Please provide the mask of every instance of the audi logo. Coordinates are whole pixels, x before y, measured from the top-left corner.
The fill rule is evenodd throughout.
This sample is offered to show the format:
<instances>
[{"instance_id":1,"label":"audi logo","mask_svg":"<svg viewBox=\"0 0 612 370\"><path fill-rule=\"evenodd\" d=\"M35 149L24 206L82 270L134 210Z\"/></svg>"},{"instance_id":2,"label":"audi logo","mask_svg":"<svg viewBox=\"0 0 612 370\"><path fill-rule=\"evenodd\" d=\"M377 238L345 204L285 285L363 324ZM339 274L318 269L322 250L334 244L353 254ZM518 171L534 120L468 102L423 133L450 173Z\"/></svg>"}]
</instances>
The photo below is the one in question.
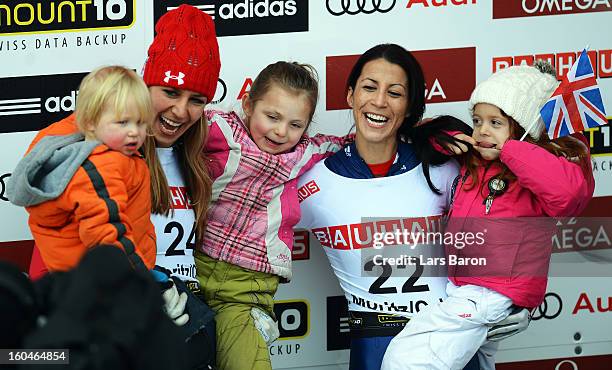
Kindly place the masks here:
<instances>
[{"instance_id":1,"label":"audi logo","mask_svg":"<svg viewBox=\"0 0 612 370\"><path fill-rule=\"evenodd\" d=\"M561 298L558 294L554 293L545 293L544 300L540 306L535 309L532 315L532 320L536 321L542 319L554 319L559 316L562 310L563 306Z\"/></svg>"},{"instance_id":2,"label":"audi logo","mask_svg":"<svg viewBox=\"0 0 612 370\"><path fill-rule=\"evenodd\" d=\"M382 13L386 13L392 10L396 4L396 0L326 0L326 8L331 15L340 16L345 14L354 15L362 13L365 14L371 14L377 12Z\"/></svg>"},{"instance_id":3,"label":"audi logo","mask_svg":"<svg viewBox=\"0 0 612 370\"><path fill-rule=\"evenodd\" d=\"M209 103L214 104L218 104L224 100L227 94L227 86L225 82L220 78L219 77L218 82L216 89L216 92L213 98L213 100Z\"/></svg>"},{"instance_id":4,"label":"audi logo","mask_svg":"<svg viewBox=\"0 0 612 370\"><path fill-rule=\"evenodd\" d=\"M7 173L0 176L0 199L4 201L9 201L9 199L5 197L5 192L6 188L5 179L11 176L11 174L9 173Z\"/></svg>"}]
</instances>

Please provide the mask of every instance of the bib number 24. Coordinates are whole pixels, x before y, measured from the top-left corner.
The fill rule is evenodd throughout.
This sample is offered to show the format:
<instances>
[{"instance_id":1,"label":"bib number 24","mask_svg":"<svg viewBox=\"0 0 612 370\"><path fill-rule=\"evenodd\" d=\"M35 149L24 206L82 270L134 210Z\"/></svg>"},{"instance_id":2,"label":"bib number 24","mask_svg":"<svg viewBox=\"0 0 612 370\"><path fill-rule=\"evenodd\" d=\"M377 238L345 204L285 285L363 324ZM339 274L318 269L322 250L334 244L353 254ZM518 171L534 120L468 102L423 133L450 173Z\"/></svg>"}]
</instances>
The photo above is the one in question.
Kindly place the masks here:
<instances>
[{"instance_id":1,"label":"bib number 24","mask_svg":"<svg viewBox=\"0 0 612 370\"><path fill-rule=\"evenodd\" d=\"M180 249L185 233L185 231L182 224L176 221L172 221L167 224L164 229L164 233L168 234L172 234L176 233L174 239L166 251L165 255L168 256L185 255L185 249L195 249L196 241L195 232L196 230L194 222L190 232L189 231L189 236L185 243L185 247L182 249Z\"/></svg>"}]
</instances>

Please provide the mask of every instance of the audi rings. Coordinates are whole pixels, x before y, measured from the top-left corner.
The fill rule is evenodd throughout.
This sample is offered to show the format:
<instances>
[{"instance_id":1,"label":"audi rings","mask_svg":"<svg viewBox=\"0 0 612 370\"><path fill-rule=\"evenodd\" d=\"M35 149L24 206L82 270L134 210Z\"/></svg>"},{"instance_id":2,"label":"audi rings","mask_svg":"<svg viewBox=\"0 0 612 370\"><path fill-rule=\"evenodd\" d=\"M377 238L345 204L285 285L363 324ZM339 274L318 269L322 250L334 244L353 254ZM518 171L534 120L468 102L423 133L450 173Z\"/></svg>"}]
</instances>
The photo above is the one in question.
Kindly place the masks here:
<instances>
[{"instance_id":1,"label":"audi rings","mask_svg":"<svg viewBox=\"0 0 612 370\"><path fill-rule=\"evenodd\" d=\"M544 300L540 306L535 309L532 316L532 320L536 321L542 319L554 319L560 315L562 310L563 306L561 298L558 294L554 293L545 293Z\"/></svg>"},{"instance_id":2,"label":"audi rings","mask_svg":"<svg viewBox=\"0 0 612 370\"><path fill-rule=\"evenodd\" d=\"M9 173L7 173L0 176L0 199L4 201L9 201L9 199L5 197L6 186L5 179L11 176L11 174Z\"/></svg>"},{"instance_id":3,"label":"audi rings","mask_svg":"<svg viewBox=\"0 0 612 370\"><path fill-rule=\"evenodd\" d=\"M225 82L220 78L219 77L218 82L215 94L212 101L209 103L214 104L218 104L222 102L225 98L227 94L227 86Z\"/></svg>"},{"instance_id":4,"label":"audi rings","mask_svg":"<svg viewBox=\"0 0 612 370\"><path fill-rule=\"evenodd\" d=\"M386 13L392 10L396 4L396 0L326 0L326 7L329 13L335 16L340 16L345 14L354 15L362 13L365 14L371 14L377 12L382 13ZM330 3L334 3L333 7Z\"/></svg>"}]
</instances>

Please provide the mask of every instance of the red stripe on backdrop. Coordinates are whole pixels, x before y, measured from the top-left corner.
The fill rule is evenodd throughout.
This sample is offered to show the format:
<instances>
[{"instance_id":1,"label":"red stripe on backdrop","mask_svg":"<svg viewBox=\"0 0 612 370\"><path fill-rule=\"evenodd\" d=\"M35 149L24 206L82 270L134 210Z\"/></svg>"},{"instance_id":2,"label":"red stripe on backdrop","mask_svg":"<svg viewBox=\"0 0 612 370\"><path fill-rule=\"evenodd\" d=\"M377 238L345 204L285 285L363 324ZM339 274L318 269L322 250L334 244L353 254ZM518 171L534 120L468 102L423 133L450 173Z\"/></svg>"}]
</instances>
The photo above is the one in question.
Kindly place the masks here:
<instances>
[{"instance_id":1,"label":"red stripe on backdrop","mask_svg":"<svg viewBox=\"0 0 612 370\"><path fill-rule=\"evenodd\" d=\"M18 241L0 242L0 260L9 262L14 264L18 266L22 270L20 271L28 272L29 267L33 248L34 244L34 240L22 240Z\"/></svg>"},{"instance_id":2,"label":"red stripe on backdrop","mask_svg":"<svg viewBox=\"0 0 612 370\"><path fill-rule=\"evenodd\" d=\"M475 87L476 75L476 51L475 47L460 48L414 51L412 52L423 69L427 88L426 103L458 102L468 100ZM346 82L352 68L360 55L345 55L343 56L327 56L326 61L326 110L332 110L349 109L346 99Z\"/></svg>"},{"instance_id":3,"label":"red stripe on backdrop","mask_svg":"<svg viewBox=\"0 0 612 370\"><path fill-rule=\"evenodd\" d=\"M581 252L589 250L608 250L612 249L608 241L607 235L612 235L612 223L610 220L610 211L612 208L612 196L602 197L593 198L585 210L579 217L558 219L557 231L553 239L553 253Z\"/></svg>"},{"instance_id":4,"label":"red stripe on backdrop","mask_svg":"<svg viewBox=\"0 0 612 370\"><path fill-rule=\"evenodd\" d=\"M499 370L561 370L579 370L583 369L588 370L609 370L612 359L612 355L601 355L599 356L592 356L565 358L531 361L514 362L510 363L500 363L496 364L496 369Z\"/></svg>"},{"instance_id":5,"label":"red stripe on backdrop","mask_svg":"<svg viewBox=\"0 0 612 370\"><path fill-rule=\"evenodd\" d=\"M570 14L610 11L609 5L604 1L586 1L574 0L552 1L537 1L533 0L529 1L511 0L493 0L493 19L522 17L545 16L549 15Z\"/></svg>"},{"instance_id":6,"label":"red stripe on backdrop","mask_svg":"<svg viewBox=\"0 0 612 370\"><path fill-rule=\"evenodd\" d=\"M580 216L581 217L610 217L612 210L612 196L606 196L604 197L600 197L592 198L586 208Z\"/></svg>"}]
</instances>

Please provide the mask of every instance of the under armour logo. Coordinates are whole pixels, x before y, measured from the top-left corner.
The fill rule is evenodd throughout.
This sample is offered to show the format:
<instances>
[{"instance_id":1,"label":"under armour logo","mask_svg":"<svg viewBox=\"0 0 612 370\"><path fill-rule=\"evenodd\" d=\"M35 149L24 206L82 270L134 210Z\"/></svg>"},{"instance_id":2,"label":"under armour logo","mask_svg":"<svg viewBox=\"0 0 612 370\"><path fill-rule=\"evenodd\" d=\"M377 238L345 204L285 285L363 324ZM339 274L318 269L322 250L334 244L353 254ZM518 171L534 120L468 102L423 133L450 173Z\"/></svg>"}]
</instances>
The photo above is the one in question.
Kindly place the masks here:
<instances>
[{"instance_id":1,"label":"under armour logo","mask_svg":"<svg viewBox=\"0 0 612 370\"><path fill-rule=\"evenodd\" d=\"M165 74L164 82L167 83L172 79L177 80L177 85L181 85L185 82L183 78L185 77L185 74L181 72L179 72L177 76L172 75L171 72L172 71L166 71Z\"/></svg>"}]
</instances>

